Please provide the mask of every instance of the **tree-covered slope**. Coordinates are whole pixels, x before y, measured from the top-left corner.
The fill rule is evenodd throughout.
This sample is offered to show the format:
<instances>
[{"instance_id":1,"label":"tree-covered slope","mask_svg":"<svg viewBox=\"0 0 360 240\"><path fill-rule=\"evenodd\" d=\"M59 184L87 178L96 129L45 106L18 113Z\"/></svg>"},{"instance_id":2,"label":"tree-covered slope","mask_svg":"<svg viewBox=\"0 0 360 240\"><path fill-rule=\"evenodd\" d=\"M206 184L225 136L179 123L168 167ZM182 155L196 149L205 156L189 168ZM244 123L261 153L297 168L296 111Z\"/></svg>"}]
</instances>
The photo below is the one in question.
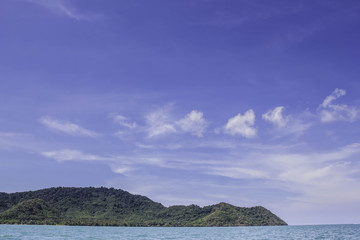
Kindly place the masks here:
<instances>
[{"instance_id":1,"label":"tree-covered slope","mask_svg":"<svg viewBox=\"0 0 360 240\"><path fill-rule=\"evenodd\" d=\"M61 214L60 212L42 199L31 199L29 200L25 200L7 210L0 213L0 219L2 219L4 223L17 223L22 224L20 223L43 224L55 224L54 219L59 219Z\"/></svg>"},{"instance_id":2,"label":"tree-covered slope","mask_svg":"<svg viewBox=\"0 0 360 240\"><path fill-rule=\"evenodd\" d=\"M59 187L34 191L14 193L9 194L5 193L0 193L0 223L48 224L85 225L141 226L237 226L260 225L286 225L286 223L266 209L262 207L245 208L237 207L224 203L201 208L195 205L185 206L172 206L167 208L143 196L131 194L125 191L111 188L67 188Z\"/></svg>"}]
</instances>

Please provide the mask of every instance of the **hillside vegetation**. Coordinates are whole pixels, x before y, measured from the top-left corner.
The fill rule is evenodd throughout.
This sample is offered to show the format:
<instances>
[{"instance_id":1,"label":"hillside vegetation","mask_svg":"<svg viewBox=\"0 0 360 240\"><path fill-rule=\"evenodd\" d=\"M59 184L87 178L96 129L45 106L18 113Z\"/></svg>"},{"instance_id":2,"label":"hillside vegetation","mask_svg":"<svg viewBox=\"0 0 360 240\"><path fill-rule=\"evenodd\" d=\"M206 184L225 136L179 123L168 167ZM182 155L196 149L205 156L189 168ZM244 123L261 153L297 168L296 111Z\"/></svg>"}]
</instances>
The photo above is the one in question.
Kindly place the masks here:
<instances>
[{"instance_id":1,"label":"hillside vegetation","mask_svg":"<svg viewBox=\"0 0 360 240\"><path fill-rule=\"evenodd\" d=\"M33 191L14 193L0 193L0 224L50 224L73 225L118 226L254 226L287 225L284 221L263 207L256 207L248 208L238 207L225 203L202 207L196 205L184 206L177 206L165 207L161 204L153 201L146 197L138 195L134 195L122 190L100 187L102 188L70 188L58 187Z\"/></svg>"}]
</instances>

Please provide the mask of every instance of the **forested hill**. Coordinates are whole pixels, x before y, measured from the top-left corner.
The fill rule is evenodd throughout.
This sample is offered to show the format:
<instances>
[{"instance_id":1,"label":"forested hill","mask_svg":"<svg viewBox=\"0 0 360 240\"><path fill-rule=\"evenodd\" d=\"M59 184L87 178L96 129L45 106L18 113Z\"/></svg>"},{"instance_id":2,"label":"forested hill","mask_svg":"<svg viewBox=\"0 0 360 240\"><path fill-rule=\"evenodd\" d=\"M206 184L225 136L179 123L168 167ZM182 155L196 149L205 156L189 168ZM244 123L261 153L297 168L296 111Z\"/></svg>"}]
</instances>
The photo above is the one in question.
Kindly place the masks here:
<instances>
[{"instance_id":1,"label":"forested hill","mask_svg":"<svg viewBox=\"0 0 360 240\"><path fill-rule=\"evenodd\" d=\"M33 191L13 193L0 193L0 224L50 224L73 225L121 226L254 226L287 225L284 221L263 207L254 207L248 208L238 207L225 203L202 207L196 205L184 206L176 206L166 207L143 196L131 194L125 191L112 188L95 188L91 187L87 188L79 188L57 187Z\"/></svg>"}]
</instances>

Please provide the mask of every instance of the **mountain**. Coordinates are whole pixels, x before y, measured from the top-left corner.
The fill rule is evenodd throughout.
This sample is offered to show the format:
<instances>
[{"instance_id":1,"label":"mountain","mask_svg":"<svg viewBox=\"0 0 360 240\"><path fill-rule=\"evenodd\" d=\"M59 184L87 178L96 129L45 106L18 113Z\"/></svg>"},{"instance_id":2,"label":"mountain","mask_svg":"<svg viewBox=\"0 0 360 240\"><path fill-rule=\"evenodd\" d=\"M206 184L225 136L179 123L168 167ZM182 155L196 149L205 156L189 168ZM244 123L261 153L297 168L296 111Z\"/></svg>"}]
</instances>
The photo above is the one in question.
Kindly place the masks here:
<instances>
[{"instance_id":1,"label":"mountain","mask_svg":"<svg viewBox=\"0 0 360 240\"><path fill-rule=\"evenodd\" d=\"M121 226L256 226L287 225L284 221L263 207L252 207L250 208L238 207L225 203L202 207L196 205L184 206L177 206L165 207L161 204L155 202L144 196L134 195L120 189L108 188L93 188L95 187L81 188L58 187L32 191L13 193L0 193L0 224L50 224L73 225Z\"/></svg>"}]
</instances>

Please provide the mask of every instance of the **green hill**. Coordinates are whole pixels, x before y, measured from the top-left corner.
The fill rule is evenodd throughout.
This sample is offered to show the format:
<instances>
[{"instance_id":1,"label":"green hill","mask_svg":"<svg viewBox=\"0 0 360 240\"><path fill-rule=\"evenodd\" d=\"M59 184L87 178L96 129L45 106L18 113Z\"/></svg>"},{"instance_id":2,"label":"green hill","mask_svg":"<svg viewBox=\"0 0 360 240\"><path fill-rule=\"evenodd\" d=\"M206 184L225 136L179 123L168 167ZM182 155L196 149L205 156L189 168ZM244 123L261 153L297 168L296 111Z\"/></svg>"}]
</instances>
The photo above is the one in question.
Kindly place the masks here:
<instances>
[{"instance_id":1,"label":"green hill","mask_svg":"<svg viewBox=\"0 0 360 240\"><path fill-rule=\"evenodd\" d=\"M54 224L53 219L58 219L60 216L60 212L56 209L48 204L48 203L41 199L31 199L29 200L25 200L5 211L0 213L0 219L7 223L25 223L40 224L44 223L49 224Z\"/></svg>"},{"instance_id":2,"label":"green hill","mask_svg":"<svg viewBox=\"0 0 360 240\"><path fill-rule=\"evenodd\" d=\"M262 207L243 208L224 203L208 206L202 208L196 205L184 206L173 206L166 208L161 204L153 201L146 197L138 195L134 195L122 190L110 188L70 188L58 187L33 191L14 193L0 193L0 223L19 224L48 224L81 225L122 226L256 226L279 225L287 225L286 223L268 210Z\"/></svg>"}]
</instances>

